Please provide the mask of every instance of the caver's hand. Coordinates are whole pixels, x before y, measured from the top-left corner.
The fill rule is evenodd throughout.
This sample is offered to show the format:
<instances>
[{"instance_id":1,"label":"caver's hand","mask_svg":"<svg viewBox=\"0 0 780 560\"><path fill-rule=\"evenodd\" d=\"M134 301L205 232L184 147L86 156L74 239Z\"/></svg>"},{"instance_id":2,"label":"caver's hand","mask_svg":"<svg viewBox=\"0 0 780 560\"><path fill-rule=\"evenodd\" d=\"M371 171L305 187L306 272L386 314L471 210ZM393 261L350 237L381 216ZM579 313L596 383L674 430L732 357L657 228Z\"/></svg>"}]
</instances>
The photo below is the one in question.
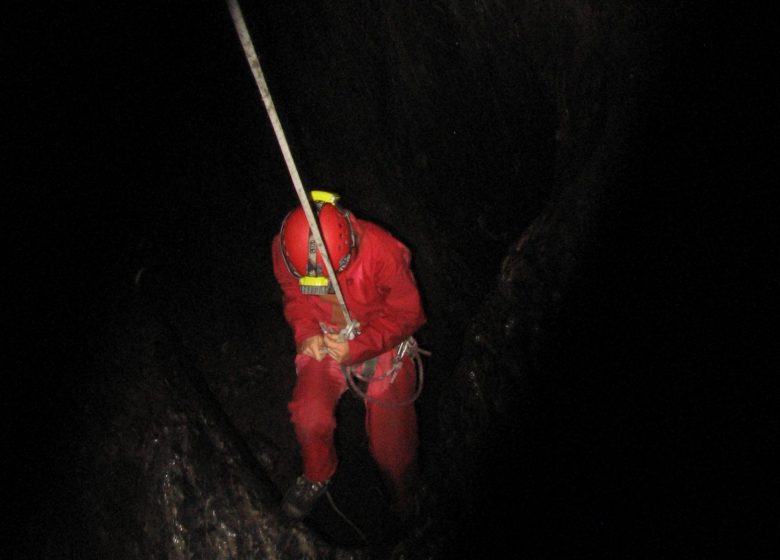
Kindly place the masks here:
<instances>
[{"instance_id":1,"label":"caver's hand","mask_svg":"<svg viewBox=\"0 0 780 560\"><path fill-rule=\"evenodd\" d=\"M328 352L322 335L315 335L308 338L301 342L297 350L299 354L305 355L313 358L318 361L321 361Z\"/></svg>"},{"instance_id":2,"label":"caver's hand","mask_svg":"<svg viewBox=\"0 0 780 560\"><path fill-rule=\"evenodd\" d=\"M349 346L348 341L341 340L339 334L324 334L324 343L328 354L339 363L342 364L348 361L350 356L349 351Z\"/></svg>"}]
</instances>

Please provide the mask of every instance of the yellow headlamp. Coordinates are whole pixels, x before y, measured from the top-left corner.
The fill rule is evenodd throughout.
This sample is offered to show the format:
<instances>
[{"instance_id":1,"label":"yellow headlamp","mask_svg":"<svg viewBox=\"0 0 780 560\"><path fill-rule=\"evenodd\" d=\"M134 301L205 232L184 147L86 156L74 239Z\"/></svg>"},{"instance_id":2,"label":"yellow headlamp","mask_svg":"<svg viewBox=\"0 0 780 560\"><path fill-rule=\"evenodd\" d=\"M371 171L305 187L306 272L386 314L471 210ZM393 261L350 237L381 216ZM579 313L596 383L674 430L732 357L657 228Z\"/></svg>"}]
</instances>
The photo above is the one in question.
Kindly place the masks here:
<instances>
[{"instance_id":1,"label":"yellow headlamp","mask_svg":"<svg viewBox=\"0 0 780 560\"><path fill-rule=\"evenodd\" d=\"M338 194L333 193L325 191L317 190L312 190L310 193L311 200L316 203L326 203L335 204L340 198Z\"/></svg>"},{"instance_id":2,"label":"yellow headlamp","mask_svg":"<svg viewBox=\"0 0 780 560\"><path fill-rule=\"evenodd\" d=\"M299 279L299 286L301 293L308 295L326 295L332 292L328 278L319 276L304 276Z\"/></svg>"}]
</instances>

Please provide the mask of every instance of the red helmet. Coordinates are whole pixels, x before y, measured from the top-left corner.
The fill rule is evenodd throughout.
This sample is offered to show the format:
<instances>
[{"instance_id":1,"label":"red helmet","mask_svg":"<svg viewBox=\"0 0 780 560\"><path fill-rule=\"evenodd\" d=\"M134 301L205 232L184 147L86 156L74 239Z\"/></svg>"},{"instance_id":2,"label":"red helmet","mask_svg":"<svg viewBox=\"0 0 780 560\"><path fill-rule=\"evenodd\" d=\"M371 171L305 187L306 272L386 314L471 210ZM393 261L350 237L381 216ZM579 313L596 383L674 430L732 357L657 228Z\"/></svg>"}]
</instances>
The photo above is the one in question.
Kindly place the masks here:
<instances>
[{"instance_id":1,"label":"red helmet","mask_svg":"<svg viewBox=\"0 0 780 560\"><path fill-rule=\"evenodd\" d=\"M298 279L302 293L323 295L333 292L322 257L317 247L302 207L298 207L287 215L282 224L280 236L281 252L286 265L291 274ZM312 194L314 213L318 220L320 231L334 270L338 273L346 269L354 258L357 250L357 243L349 212L337 205L338 196L315 190Z\"/></svg>"}]
</instances>

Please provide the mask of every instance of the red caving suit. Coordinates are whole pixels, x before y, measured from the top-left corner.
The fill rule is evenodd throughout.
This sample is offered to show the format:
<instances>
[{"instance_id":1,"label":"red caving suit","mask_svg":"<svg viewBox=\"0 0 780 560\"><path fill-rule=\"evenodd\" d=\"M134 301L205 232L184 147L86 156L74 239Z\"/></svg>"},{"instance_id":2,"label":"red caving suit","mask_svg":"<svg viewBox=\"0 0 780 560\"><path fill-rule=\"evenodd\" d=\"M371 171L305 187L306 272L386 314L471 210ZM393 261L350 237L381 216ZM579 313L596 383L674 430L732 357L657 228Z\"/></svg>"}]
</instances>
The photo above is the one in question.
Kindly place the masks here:
<instances>
[{"instance_id":1,"label":"red caving suit","mask_svg":"<svg viewBox=\"0 0 780 560\"><path fill-rule=\"evenodd\" d=\"M360 334L349 343L350 365L359 364L377 355L376 377L390 369L396 346L414 333L426 321L415 280L410 268L411 253L403 244L378 225L351 217L358 239L357 258L337 277L351 317L360 322ZM288 406L301 450L305 477L313 482L328 481L336 471L337 461L333 438L336 423L334 412L340 398L348 386L339 364L328 354L319 363L313 358L299 354L295 358L297 380L292 399ZM401 402L409 400L416 390L415 366L407 356L393 383L388 378L368 383L365 422L371 454L398 494L404 492L403 477L415 460L418 441L416 415L413 403L398 407L388 407L370 401ZM320 321L340 329L343 325L339 305L315 295L304 295L300 291L297 279L290 274L283 260L278 234L272 244L274 273L282 289L285 318L293 330L296 347L305 339L322 333Z\"/></svg>"}]
</instances>

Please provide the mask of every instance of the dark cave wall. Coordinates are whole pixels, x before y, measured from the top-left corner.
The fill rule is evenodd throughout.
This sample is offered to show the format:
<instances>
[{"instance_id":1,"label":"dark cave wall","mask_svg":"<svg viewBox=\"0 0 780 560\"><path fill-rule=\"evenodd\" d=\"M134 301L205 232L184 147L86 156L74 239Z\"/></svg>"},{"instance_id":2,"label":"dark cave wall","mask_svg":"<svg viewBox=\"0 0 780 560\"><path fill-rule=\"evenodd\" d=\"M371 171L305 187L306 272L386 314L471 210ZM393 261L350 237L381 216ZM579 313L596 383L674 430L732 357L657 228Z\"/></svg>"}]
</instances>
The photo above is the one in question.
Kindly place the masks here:
<instances>
[{"instance_id":1,"label":"dark cave wall","mask_svg":"<svg viewBox=\"0 0 780 560\"><path fill-rule=\"evenodd\" d=\"M659 554L739 549L744 537L761 545L776 516L762 514L768 472L752 452L777 436L776 405L759 371L773 371L764 357L765 340L753 325L753 312L770 318L777 309L768 263L775 250L746 251L746 245L773 245L768 189L769 103L760 16L729 7L717 12L691 3L487 2L245 3L244 8L307 185L335 189L358 214L382 222L411 246L430 320L419 338L430 351L428 389L420 403L425 439L423 456L434 477L445 520L431 529L417 552L483 554L521 533L514 545L530 555L567 557L605 550ZM20 515L34 520L20 535L29 542L51 530L54 552L80 517L58 514L74 504L70 439L83 437L77 415L108 422L99 413L83 411L83 387L101 383L102 370L89 370L103 321L113 321L111 304L141 269L141 288L155 297L237 427L256 427L251 391L264 392L264 384L242 372L282 371L289 354L269 265L268 242L295 199L224 6L220 2L54 11L42 26L49 43L36 50L18 85L26 87L42 67L42 92L21 104L37 111L42 126L21 136L29 155L27 205L44 225L36 238L17 227L12 236L25 276L19 310L34 369L9 414L43 435L16 450L30 497ZM197 411L200 403L158 390L178 407ZM111 529L130 534L138 527L121 516ZM521 511L509 519L494 509L502 501ZM26 24L40 29L37 12ZM247 431L249 446L261 438Z\"/></svg>"}]
</instances>

